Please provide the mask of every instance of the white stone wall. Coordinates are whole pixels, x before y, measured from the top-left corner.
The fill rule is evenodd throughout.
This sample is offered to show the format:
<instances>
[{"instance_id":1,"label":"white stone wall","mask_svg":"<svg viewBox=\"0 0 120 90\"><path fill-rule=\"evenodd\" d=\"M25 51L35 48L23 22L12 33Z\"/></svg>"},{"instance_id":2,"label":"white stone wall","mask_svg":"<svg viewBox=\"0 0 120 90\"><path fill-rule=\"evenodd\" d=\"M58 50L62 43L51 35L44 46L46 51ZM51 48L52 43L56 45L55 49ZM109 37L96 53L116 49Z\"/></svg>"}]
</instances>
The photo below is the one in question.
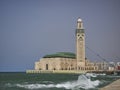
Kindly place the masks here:
<instances>
[{"instance_id":1,"label":"white stone wall","mask_svg":"<svg viewBox=\"0 0 120 90\"><path fill-rule=\"evenodd\" d=\"M76 59L66 58L43 58L41 59L37 62L35 62L35 70L77 70L77 60ZM98 66L97 65L99 64L93 63L92 63L87 60L86 62L86 66L82 67L84 66L80 66L79 65L78 70L89 70L87 71L94 70L98 70ZM48 69L47 66L46 65L48 65Z\"/></svg>"},{"instance_id":2,"label":"white stone wall","mask_svg":"<svg viewBox=\"0 0 120 90\"><path fill-rule=\"evenodd\" d=\"M72 70L76 68L76 60L75 59L67 58L43 58L41 59L37 62L35 62L35 70L47 70L46 66L47 67L46 65L48 65L48 70Z\"/></svg>"}]
</instances>

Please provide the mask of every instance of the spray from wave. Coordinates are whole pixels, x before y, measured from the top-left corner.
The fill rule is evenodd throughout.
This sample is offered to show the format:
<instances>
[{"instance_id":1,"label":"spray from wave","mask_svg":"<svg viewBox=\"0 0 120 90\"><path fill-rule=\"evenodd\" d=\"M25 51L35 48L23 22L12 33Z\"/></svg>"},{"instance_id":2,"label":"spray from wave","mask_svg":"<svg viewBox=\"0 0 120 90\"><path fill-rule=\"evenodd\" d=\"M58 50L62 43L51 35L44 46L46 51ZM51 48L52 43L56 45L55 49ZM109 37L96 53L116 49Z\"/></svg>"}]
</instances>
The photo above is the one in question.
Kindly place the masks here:
<instances>
[{"instance_id":1,"label":"spray from wave","mask_svg":"<svg viewBox=\"0 0 120 90\"><path fill-rule=\"evenodd\" d=\"M83 89L87 89L94 88L100 84L100 81L98 80L93 81L89 78L87 77L90 75L85 76L87 75L81 75L77 78L79 79L75 81L71 81L55 84L51 83L43 84L37 84L39 83L35 84L16 84L15 86L22 88L29 89L33 89L31 90L36 89L51 88L62 88L66 89L77 90L81 88Z\"/></svg>"}]
</instances>

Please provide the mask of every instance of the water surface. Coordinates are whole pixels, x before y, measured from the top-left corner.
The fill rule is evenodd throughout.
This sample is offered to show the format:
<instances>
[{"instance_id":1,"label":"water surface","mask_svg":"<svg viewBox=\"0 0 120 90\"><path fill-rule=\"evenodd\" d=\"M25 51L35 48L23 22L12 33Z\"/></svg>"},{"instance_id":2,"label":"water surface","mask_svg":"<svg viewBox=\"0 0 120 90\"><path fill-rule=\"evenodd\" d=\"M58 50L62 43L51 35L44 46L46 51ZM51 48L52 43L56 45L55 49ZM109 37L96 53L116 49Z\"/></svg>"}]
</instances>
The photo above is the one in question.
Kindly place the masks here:
<instances>
[{"instance_id":1,"label":"water surface","mask_svg":"<svg viewBox=\"0 0 120 90\"><path fill-rule=\"evenodd\" d=\"M120 78L120 76L107 75L101 74L103 75L89 74L85 75L75 74L34 74L18 73L0 73L0 89L3 90L98 90L99 88L104 86L114 81L115 80Z\"/></svg>"}]
</instances>

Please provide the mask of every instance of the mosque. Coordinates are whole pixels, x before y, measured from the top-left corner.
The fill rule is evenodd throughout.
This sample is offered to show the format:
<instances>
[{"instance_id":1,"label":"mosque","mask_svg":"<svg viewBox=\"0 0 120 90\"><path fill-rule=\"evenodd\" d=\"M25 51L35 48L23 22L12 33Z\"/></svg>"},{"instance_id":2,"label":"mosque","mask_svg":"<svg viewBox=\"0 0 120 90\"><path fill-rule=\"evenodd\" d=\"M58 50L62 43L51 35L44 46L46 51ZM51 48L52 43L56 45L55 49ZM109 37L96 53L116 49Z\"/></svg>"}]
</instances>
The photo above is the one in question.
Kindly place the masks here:
<instances>
[{"instance_id":1,"label":"mosque","mask_svg":"<svg viewBox=\"0 0 120 90\"><path fill-rule=\"evenodd\" d=\"M68 52L61 52L49 55L46 55L38 61L35 62L35 70L28 70L25 72L30 73L85 73L83 72L98 70L98 66L97 63L91 62L86 58L85 53L85 30L83 26L83 22L81 18L78 18L77 22L77 26L75 31L76 43L76 54Z\"/></svg>"}]
</instances>

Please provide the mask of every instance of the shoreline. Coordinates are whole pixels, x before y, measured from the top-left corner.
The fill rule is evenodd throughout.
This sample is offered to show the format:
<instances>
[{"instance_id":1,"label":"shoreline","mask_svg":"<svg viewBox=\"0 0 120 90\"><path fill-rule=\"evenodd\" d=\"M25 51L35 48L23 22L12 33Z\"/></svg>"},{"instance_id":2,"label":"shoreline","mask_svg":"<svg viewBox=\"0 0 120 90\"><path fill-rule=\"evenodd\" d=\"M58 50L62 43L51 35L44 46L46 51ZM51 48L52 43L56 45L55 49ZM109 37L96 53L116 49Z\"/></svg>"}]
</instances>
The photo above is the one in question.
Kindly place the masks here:
<instances>
[{"instance_id":1,"label":"shoreline","mask_svg":"<svg viewBox=\"0 0 120 90\"><path fill-rule=\"evenodd\" d=\"M97 71L93 70L26 70L27 75L28 74L33 73L61 73L66 74L64 73L69 74L67 73L72 74L79 74L92 73L100 74L113 75L120 75L120 71L117 72L113 71L105 71L101 70Z\"/></svg>"},{"instance_id":2,"label":"shoreline","mask_svg":"<svg viewBox=\"0 0 120 90\"><path fill-rule=\"evenodd\" d=\"M120 90L120 79L116 79L118 80L114 81L106 86L103 87L98 90Z\"/></svg>"}]
</instances>

